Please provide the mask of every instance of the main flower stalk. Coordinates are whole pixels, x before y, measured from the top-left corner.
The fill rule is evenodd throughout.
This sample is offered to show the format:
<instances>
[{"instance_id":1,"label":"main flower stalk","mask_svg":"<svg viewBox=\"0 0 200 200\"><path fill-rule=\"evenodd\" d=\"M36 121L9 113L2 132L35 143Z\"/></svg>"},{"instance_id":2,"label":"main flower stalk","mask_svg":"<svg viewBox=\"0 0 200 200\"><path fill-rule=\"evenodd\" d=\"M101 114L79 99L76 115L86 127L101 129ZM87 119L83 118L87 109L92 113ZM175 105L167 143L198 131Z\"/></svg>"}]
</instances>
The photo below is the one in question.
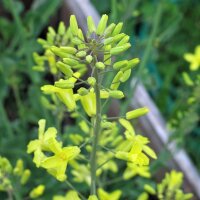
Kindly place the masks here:
<instances>
[{"instance_id":1,"label":"main flower stalk","mask_svg":"<svg viewBox=\"0 0 200 200\"><path fill-rule=\"evenodd\" d=\"M99 88L100 83L100 79L99 75L98 70L96 67L94 70L94 76L96 80L95 88L96 100L96 114L94 118L94 131L93 135L92 148L90 164L91 168L91 186L90 190L91 195L96 195L96 178L97 160L97 152L98 140L101 129L101 108L100 91L100 86Z\"/></svg>"}]
</instances>

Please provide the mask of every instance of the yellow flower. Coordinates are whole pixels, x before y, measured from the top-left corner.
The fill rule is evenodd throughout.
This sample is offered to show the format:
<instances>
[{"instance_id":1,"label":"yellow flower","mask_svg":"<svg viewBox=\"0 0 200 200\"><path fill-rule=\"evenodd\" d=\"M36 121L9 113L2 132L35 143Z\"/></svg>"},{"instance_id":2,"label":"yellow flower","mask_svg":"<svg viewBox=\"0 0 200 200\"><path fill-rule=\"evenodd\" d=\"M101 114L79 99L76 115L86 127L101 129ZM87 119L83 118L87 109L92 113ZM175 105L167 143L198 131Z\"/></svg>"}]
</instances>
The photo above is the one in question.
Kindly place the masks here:
<instances>
[{"instance_id":1,"label":"yellow flower","mask_svg":"<svg viewBox=\"0 0 200 200\"><path fill-rule=\"evenodd\" d=\"M41 150L48 151L50 150L48 144L48 140L51 138L56 138L57 132L57 130L53 127L48 128L45 132L45 128L46 120L44 119L40 119L38 123L39 124L38 135L38 139L30 141L27 147L27 152L30 153L34 152L34 158L33 160L37 167L39 167L41 163L41 161L45 158L45 154Z\"/></svg>"},{"instance_id":2,"label":"yellow flower","mask_svg":"<svg viewBox=\"0 0 200 200\"><path fill-rule=\"evenodd\" d=\"M48 142L49 147L50 149L54 154L53 156L46 158L42 161L41 166L46 169L47 169L48 172L55 177L56 177L56 179L60 181L64 181L67 178L65 174L66 169L69 161L74 158L80 153L80 149L76 146L66 147L62 148L62 145L55 140L54 138L50 138Z\"/></svg>"},{"instance_id":3,"label":"yellow flower","mask_svg":"<svg viewBox=\"0 0 200 200\"><path fill-rule=\"evenodd\" d=\"M101 188L99 188L98 191L98 196L100 200L119 200L120 197L122 193L120 190L115 190L114 192L110 193L108 193Z\"/></svg>"},{"instance_id":4,"label":"yellow flower","mask_svg":"<svg viewBox=\"0 0 200 200\"><path fill-rule=\"evenodd\" d=\"M81 96L80 95L80 100L83 107L88 116L92 117L93 116L96 114L96 99L94 91L90 91L88 94Z\"/></svg>"},{"instance_id":5,"label":"yellow flower","mask_svg":"<svg viewBox=\"0 0 200 200\"><path fill-rule=\"evenodd\" d=\"M127 180L137 175L147 178L150 178L151 176L149 170L149 166L139 166L135 164L131 163L129 163L128 162L127 167L123 175L123 177L126 181Z\"/></svg>"},{"instance_id":6,"label":"yellow flower","mask_svg":"<svg viewBox=\"0 0 200 200\"><path fill-rule=\"evenodd\" d=\"M130 137L130 134L128 140L127 140L124 142L129 141L129 144L131 144L131 148L128 152L126 151L121 151L121 150L117 152L115 156L119 159L127 160L127 161L135 164L141 166L145 165L149 165L149 159L147 156L147 155L155 159L157 158L155 153L151 148L146 145L147 143L148 145L149 141L147 138L140 135ZM143 153L144 152L146 153Z\"/></svg>"},{"instance_id":7,"label":"yellow flower","mask_svg":"<svg viewBox=\"0 0 200 200\"><path fill-rule=\"evenodd\" d=\"M195 49L195 50L194 54L190 53L183 54L185 55L184 56L185 60L189 62L190 64L190 69L194 71L198 70L200 66L200 45L198 45Z\"/></svg>"}]
</instances>

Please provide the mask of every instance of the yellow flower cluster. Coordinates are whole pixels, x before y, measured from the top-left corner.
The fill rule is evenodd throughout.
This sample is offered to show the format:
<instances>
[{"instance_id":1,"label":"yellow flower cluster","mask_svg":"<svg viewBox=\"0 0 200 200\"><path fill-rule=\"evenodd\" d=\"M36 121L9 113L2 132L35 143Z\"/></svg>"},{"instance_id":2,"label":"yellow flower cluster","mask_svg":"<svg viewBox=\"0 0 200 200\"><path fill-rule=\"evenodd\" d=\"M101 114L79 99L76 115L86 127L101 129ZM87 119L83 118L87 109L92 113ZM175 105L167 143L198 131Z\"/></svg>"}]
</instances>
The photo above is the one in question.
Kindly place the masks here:
<instances>
[{"instance_id":1,"label":"yellow flower cluster","mask_svg":"<svg viewBox=\"0 0 200 200\"><path fill-rule=\"evenodd\" d=\"M198 45L195 49L195 50L194 54L190 53L188 53L184 54L184 56L185 60L189 62L190 64L190 70L195 71L199 69L200 65L200 45Z\"/></svg>"},{"instance_id":2,"label":"yellow flower cluster","mask_svg":"<svg viewBox=\"0 0 200 200\"><path fill-rule=\"evenodd\" d=\"M145 192L144 192L139 196L137 200L148 200L150 195L156 196L159 200L163 200L164 199L169 200L173 199L174 200L187 200L191 199L193 195L190 193L185 194L181 189L183 182L183 174L174 170L173 169L170 173L166 173L165 178L160 182L162 183L157 184L157 188L156 189L150 185L146 184L144 186Z\"/></svg>"},{"instance_id":3,"label":"yellow flower cluster","mask_svg":"<svg viewBox=\"0 0 200 200\"><path fill-rule=\"evenodd\" d=\"M47 40L39 40L45 50L45 54L42 58L35 53L35 58L37 66L35 69L44 69L46 60L50 66L51 72L55 75L55 79L59 77L54 83L43 85L41 88L44 94L50 95L54 102L55 98L62 102L66 109L79 124L80 133L74 133L66 136L74 146L63 147L61 142L56 139L57 135L57 131L54 127L48 128L45 132L45 125L46 121L43 119L39 121L38 139L34 140L29 143L27 152L35 154L33 160L37 167L43 167L58 180L63 182L66 178L66 169L69 162L72 168L71 173L75 182L84 182L91 187L94 183L94 176L98 177L106 171L117 173L118 169L116 158L127 161L127 168L122 176L125 180L137 175L143 176L147 178L150 177L149 168L149 157L156 159L156 153L148 146L149 140L145 137L140 135L136 135L130 120L140 117L148 113L148 108L144 107L129 111L117 121L111 121L104 112L104 105L111 99L121 99L125 97L124 93L120 89L120 85L125 82L130 78L132 69L139 63L139 59L135 58L128 60L115 61L112 57L122 53L131 47L129 40L129 36L121 32L123 23L113 24L107 25L108 15L103 15L98 25L96 26L91 16L87 17L88 33L84 35L77 22L76 18L73 14L70 18L70 25L67 31L62 22L59 26L57 34L51 27L47 35ZM119 190L109 193L100 188L97 189L96 195L96 184L88 200L118 200L123 193ZM65 200L69 199L80 200L79 195L74 191L70 191L64 196L55 196L54 200ZM113 79L107 84L104 83L106 78L104 75L110 71L114 72ZM57 105L50 104L45 100L47 107L55 108ZM119 130L119 126L124 127L124 137ZM85 81L83 75L87 70L89 75ZM86 163L89 155L91 157L90 164ZM74 159L78 154L80 159L76 161ZM84 148L83 153L80 155L80 148Z\"/></svg>"},{"instance_id":4,"label":"yellow flower cluster","mask_svg":"<svg viewBox=\"0 0 200 200\"><path fill-rule=\"evenodd\" d=\"M64 147L62 147L62 143L58 142L56 139L57 130L53 127L48 128L45 132L45 126L46 122L43 118L38 122L39 126L38 135L38 139L29 142L27 152L30 153L34 153L34 157L33 161L34 161L37 167L42 167L44 168L58 180L63 182L66 178L66 174L65 173L67 165L70 160L74 158L80 153L80 149L76 146ZM49 152L53 153L53 156L47 156L46 157L45 152Z\"/></svg>"}]
</instances>

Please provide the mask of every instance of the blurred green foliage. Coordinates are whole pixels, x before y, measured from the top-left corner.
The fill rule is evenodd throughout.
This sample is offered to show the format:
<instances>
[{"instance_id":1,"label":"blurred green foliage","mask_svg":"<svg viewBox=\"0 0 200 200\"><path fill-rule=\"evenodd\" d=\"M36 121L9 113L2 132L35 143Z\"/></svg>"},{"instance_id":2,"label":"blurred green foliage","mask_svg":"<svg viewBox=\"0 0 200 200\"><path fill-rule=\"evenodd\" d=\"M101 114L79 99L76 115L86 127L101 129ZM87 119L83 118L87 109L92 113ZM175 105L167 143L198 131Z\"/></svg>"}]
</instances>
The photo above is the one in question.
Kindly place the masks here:
<instances>
[{"instance_id":1,"label":"blurred green foliage","mask_svg":"<svg viewBox=\"0 0 200 200\"><path fill-rule=\"evenodd\" d=\"M39 118L45 117L49 123L53 123L54 119L42 105L40 101L41 92L39 88L44 82L44 76L37 73L32 70L33 62L32 55L34 51L40 51L41 47L36 40L48 24L61 4L62 0L53 0L50 2L46 0L21 1L17 0L2 0L0 3L0 80L0 154L7 157L14 165L18 158L22 158L34 174L35 179L32 184L41 184L41 179L46 182L47 188L51 188L52 193L55 193L56 183L47 181L46 177L42 175L42 170L35 170L30 157L26 154L26 146L28 142L34 135L37 131L35 127ZM22 189L19 188L19 194Z\"/></svg>"},{"instance_id":2,"label":"blurred green foliage","mask_svg":"<svg viewBox=\"0 0 200 200\"><path fill-rule=\"evenodd\" d=\"M142 81L145 85L167 121L176 118L178 112L184 112L189 110L188 114L182 121L180 126L177 126L175 132L173 129L173 137L178 143L178 144L186 149L199 169L200 148L198 146L200 139L199 116L200 105L198 103L195 108L191 108L186 104L187 100L197 88L192 90L189 87L187 90L182 77L182 72L186 71L193 77L192 72L189 71L189 65L183 58L184 53L189 52L193 52L193 49L199 44L200 18L199 14L200 10L200 2L197 0L164 0L160 1L152 0L147 0L141 1L137 0L133 1L129 0L112 0L108 1L104 0L102 4L98 4L98 0L92 0L93 3L99 11L101 13L109 13L112 21L124 21L124 30L131 36L132 46L130 54L138 56L141 58L141 64L132 77L139 76ZM128 96L131 96L130 91L127 91Z\"/></svg>"}]
</instances>

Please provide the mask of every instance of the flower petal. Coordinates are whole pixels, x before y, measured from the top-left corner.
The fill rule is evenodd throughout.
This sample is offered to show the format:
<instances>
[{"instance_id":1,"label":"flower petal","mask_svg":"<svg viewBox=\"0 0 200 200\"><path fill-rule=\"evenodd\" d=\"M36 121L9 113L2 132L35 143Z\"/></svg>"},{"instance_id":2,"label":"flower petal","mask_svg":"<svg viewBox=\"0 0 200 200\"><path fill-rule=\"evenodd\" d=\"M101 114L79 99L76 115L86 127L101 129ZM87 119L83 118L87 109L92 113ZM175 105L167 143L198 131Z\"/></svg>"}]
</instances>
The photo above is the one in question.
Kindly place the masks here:
<instances>
[{"instance_id":1,"label":"flower petal","mask_svg":"<svg viewBox=\"0 0 200 200\"><path fill-rule=\"evenodd\" d=\"M38 150L36 149L40 148L40 141L38 140L32 140L32 142L31 140L27 146L27 153L33 153L31 152Z\"/></svg>"}]
</instances>

